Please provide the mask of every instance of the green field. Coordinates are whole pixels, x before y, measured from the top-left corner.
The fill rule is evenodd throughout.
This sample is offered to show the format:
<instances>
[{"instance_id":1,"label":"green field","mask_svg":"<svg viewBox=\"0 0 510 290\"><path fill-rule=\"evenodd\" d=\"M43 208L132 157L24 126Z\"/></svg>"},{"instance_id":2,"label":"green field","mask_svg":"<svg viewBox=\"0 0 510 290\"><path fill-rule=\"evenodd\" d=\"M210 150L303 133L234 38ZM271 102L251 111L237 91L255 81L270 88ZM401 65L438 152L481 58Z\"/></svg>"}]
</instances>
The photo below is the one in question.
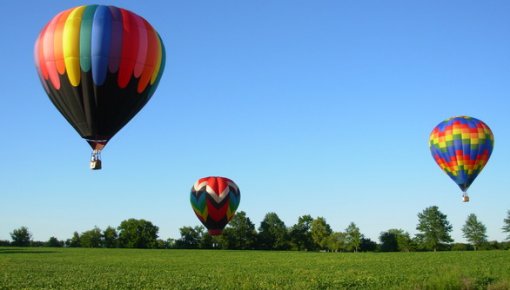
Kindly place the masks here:
<instances>
[{"instance_id":1,"label":"green field","mask_svg":"<svg viewBox=\"0 0 510 290\"><path fill-rule=\"evenodd\" d=\"M73 249L51 248L0 248L0 289L39 288L82 289L130 289L325 289L510 289L510 251L395 253L332 253L204 250L148 250L126 249Z\"/></svg>"}]
</instances>

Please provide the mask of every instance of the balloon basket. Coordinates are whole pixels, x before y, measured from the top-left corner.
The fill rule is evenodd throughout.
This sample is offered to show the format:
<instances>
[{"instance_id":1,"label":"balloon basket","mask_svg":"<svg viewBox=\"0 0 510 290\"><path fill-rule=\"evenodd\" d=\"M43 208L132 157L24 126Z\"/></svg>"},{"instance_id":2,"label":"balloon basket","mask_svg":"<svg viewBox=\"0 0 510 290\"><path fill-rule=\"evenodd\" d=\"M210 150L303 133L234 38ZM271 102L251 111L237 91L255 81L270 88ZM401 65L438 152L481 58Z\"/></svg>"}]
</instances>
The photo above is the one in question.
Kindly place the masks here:
<instances>
[{"instance_id":1,"label":"balloon basket","mask_svg":"<svg viewBox=\"0 0 510 290\"><path fill-rule=\"evenodd\" d=\"M102 168L101 160L94 160L90 162L90 168L93 170L98 170Z\"/></svg>"},{"instance_id":2,"label":"balloon basket","mask_svg":"<svg viewBox=\"0 0 510 290\"><path fill-rule=\"evenodd\" d=\"M94 150L92 153L91 159L90 162L90 169L95 170L100 170L102 167L102 163L100 157L101 159L100 152L101 154L100 150Z\"/></svg>"},{"instance_id":3,"label":"balloon basket","mask_svg":"<svg viewBox=\"0 0 510 290\"><path fill-rule=\"evenodd\" d=\"M470 199L468 195L466 194L468 193L464 193L462 197L462 201L465 202L469 202Z\"/></svg>"}]
</instances>

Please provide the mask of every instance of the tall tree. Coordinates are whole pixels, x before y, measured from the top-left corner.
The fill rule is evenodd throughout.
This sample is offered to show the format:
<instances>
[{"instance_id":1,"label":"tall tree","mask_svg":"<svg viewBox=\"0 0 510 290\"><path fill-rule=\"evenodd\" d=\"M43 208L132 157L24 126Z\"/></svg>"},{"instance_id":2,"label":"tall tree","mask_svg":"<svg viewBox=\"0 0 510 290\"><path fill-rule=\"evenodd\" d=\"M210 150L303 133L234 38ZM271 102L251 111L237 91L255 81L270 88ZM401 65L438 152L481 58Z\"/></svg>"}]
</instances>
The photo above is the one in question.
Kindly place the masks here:
<instances>
[{"instance_id":1,"label":"tall tree","mask_svg":"<svg viewBox=\"0 0 510 290\"><path fill-rule=\"evenodd\" d=\"M510 240L510 210L507 211L507 216L504 220L504 226L502 228L503 232L508 234L506 238L506 240Z\"/></svg>"},{"instance_id":2,"label":"tall tree","mask_svg":"<svg viewBox=\"0 0 510 290\"><path fill-rule=\"evenodd\" d=\"M356 226L354 222L351 222L348 226L345 231L346 237L346 241L345 239L347 249L348 251L352 251L357 252L359 248L361 241L361 236L360 229Z\"/></svg>"},{"instance_id":3,"label":"tall tree","mask_svg":"<svg viewBox=\"0 0 510 290\"><path fill-rule=\"evenodd\" d=\"M224 248L245 250L246 249L254 249L257 237L257 233L254 225L244 211L239 211L241 212L237 212L223 232L222 238L224 243Z\"/></svg>"},{"instance_id":4,"label":"tall tree","mask_svg":"<svg viewBox=\"0 0 510 290\"><path fill-rule=\"evenodd\" d=\"M157 247L157 241L159 228L150 222L143 219L138 220L134 218L122 221L118 228L119 232L119 243L120 247L129 248L153 248Z\"/></svg>"},{"instance_id":5,"label":"tall tree","mask_svg":"<svg viewBox=\"0 0 510 290\"><path fill-rule=\"evenodd\" d=\"M102 245L102 235L101 230L97 227L94 228L94 229L83 232L80 237L81 247L96 248L101 247Z\"/></svg>"},{"instance_id":6,"label":"tall tree","mask_svg":"<svg viewBox=\"0 0 510 290\"><path fill-rule=\"evenodd\" d=\"M13 230L10 234L12 241L11 245L15 246L26 247L30 246L32 236L27 227L23 226L18 229Z\"/></svg>"},{"instance_id":7,"label":"tall tree","mask_svg":"<svg viewBox=\"0 0 510 290\"><path fill-rule=\"evenodd\" d=\"M433 249L435 252L442 243L449 243L453 241L450 235L451 230L452 232L452 227L447 219L447 216L441 212L439 210L437 206L432 206L427 208L420 213L418 215L419 222L416 228L420 233L416 235L423 243L426 248Z\"/></svg>"},{"instance_id":8,"label":"tall tree","mask_svg":"<svg viewBox=\"0 0 510 290\"><path fill-rule=\"evenodd\" d=\"M186 227L182 227L179 229L181 236L181 238L177 239L175 242L175 247L177 248L192 249L196 249L200 247L200 244L202 239L202 235L205 230L206 229L202 226L197 226L193 227L189 226L184 226Z\"/></svg>"},{"instance_id":9,"label":"tall tree","mask_svg":"<svg viewBox=\"0 0 510 290\"><path fill-rule=\"evenodd\" d=\"M341 251L347 248L346 245L347 238L347 234L346 233L338 232L332 232L327 239L327 248L331 251L336 252Z\"/></svg>"},{"instance_id":10,"label":"tall tree","mask_svg":"<svg viewBox=\"0 0 510 290\"><path fill-rule=\"evenodd\" d=\"M314 219L311 225L311 230L310 228L312 238L317 248L323 250L327 249L328 241L329 241L329 237L332 233L332 230L330 226L323 217L319 217L315 219Z\"/></svg>"},{"instance_id":11,"label":"tall tree","mask_svg":"<svg viewBox=\"0 0 510 290\"><path fill-rule=\"evenodd\" d=\"M298 222L290 228L289 233L290 241L293 248L297 250L302 250L309 251L314 249L314 244L311 233L311 226L314 219L309 215L305 215L298 218Z\"/></svg>"},{"instance_id":12,"label":"tall tree","mask_svg":"<svg viewBox=\"0 0 510 290\"><path fill-rule=\"evenodd\" d=\"M382 231L379 237L380 245L380 250L383 252L397 252L398 250L398 246L397 237L395 233L391 232L391 230L383 232Z\"/></svg>"},{"instance_id":13,"label":"tall tree","mask_svg":"<svg viewBox=\"0 0 510 290\"><path fill-rule=\"evenodd\" d=\"M373 241L369 238L364 238L366 237L362 236L360 246L360 251L364 252L375 251L377 250L377 243Z\"/></svg>"},{"instance_id":14,"label":"tall tree","mask_svg":"<svg viewBox=\"0 0 510 290\"><path fill-rule=\"evenodd\" d=\"M81 247L80 237L79 233L75 231L73 234L73 237L70 239L66 240L66 245L69 247Z\"/></svg>"},{"instance_id":15,"label":"tall tree","mask_svg":"<svg viewBox=\"0 0 510 290\"><path fill-rule=\"evenodd\" d=\"M261 249L278 250L284 250L289 248L289 243L287 229L283 221L279 218L277 214L273 212L269 212L271 213L267 213L265 217L261 223L259 228L258 239L258 244Z\"/></svg>"},{"instance_id":16,"label":"tall tree","mask_svg":"<svg viewBox=\"0 0 510 290\"><path fill-rule=\"evenodd\" d=\"M51 236L47 242L46 241L46 246L49 247L62 247L64 246L64 242L57 239L56 237L52 236L52 238Z\"/></svg>"},{"instance_id":17,"label":"tall tree","mask_svg":"<svg viewBox=\"0 0 510 290\"><path fill-rule=\"evenodd\" d=\"M476 215L472 213L468 217L463 227L462 228L463 236L470 242L474 249L476 251L479 246L487 242L486 226L478 220Z\"/></svg>"},{"instance_id":18,"label":"tall tree","mask_svg":"<svg viewBox=\"0 0 510 290\"><path fill-rule=\"evenodd\" d=\"M400 229L398 235L397 233L397 238L398 250L404 252L416 251L416 246L408 232L401 229Z\"/></svg>"},{"instance_id":19,"label":"tall tree","mask_svg":"<svg viewBox=\"0 0 510 290\"><path fill-rule=\"evenodd\" d=\"M385 232L382 232L379 238L381 243L381 251L386 252L390 252L403 251L407 252L411 251L414 247L413 246L412 240L408 232L401 229L391 229Z\"/></svg>"},{"instance_id":20,"label":"tall tree","mask_svg":"<svg viewBox=\"0 0 510 290\"><path fill-rule=\"evenodd\" d=\"M109 226L103 231L102 236L103 242L103 246L107 248L114 248L118 247L118 234L115 228Z\"/></svg>"}]
</instances>

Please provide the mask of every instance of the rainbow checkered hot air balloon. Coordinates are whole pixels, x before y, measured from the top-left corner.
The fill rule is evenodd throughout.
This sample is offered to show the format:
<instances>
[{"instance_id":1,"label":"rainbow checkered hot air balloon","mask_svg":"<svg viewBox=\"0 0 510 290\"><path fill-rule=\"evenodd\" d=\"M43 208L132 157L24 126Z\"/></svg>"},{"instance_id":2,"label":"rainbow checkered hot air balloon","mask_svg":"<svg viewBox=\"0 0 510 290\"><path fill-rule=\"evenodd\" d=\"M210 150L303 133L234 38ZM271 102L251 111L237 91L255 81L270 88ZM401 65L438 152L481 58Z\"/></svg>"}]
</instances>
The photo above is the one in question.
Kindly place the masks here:
<instances>
[{"instance_id":1,"label":"rainbow checkered hot air balloon","mask_svg":"<svg viewBox=\"0 0 510 290\"><path fill-rule=\"evenodd\" d=\"M432 155L434 159L439 166L460 188L463 192L463 201L470 201L466 191L487 163L493 150L494 142L494 137L490 128L483 122L475 118L464 116L460 116L447 119L435 127L430 135L429 144Z\"/></svg>"},{"instance_id":2,"label":"rainbow checkered hot air balloon","mask_svg":"<svg viewBox=\"0 0 510 290\"><path fill-rule=\"evenodd\" d=\"M210 235L220 235L223 231L224 228L233 217L240 203L240 192L238 186L230 179L223 177L206 177L198 180L191 189L190 199L192 207L196 215L205 227L207 228Z\"/></svg>"},{"instance_id":3,"label":"rainbow checkered hot air balloon","mask_svg":"<svg viewBox=\"0 0 510 290\"><path fill-rule=\"evenodd\" d=\"M94 151L91 166L94 170L100 168L100 152L110 139L139 112L152 96L158 84L164 69L165 57L165 50L160 37L153 27L143 18L127 10L112 6L94 5L85 5L65 10L54 17L41 31L36 41L34 52L36 68L45 91L54 105L79 134L88 142Z\"/></svg>"}]
</instances>

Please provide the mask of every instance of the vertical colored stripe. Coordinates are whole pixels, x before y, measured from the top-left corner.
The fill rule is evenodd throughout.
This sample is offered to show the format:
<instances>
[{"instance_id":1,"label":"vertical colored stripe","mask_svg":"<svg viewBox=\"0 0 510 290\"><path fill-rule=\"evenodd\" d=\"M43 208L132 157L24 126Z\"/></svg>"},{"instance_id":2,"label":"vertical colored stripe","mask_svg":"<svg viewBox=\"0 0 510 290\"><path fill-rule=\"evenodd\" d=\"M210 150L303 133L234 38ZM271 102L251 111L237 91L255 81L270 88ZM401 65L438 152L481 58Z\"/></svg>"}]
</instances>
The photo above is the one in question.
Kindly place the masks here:
<instances>
[{"instance_id":1,"label":"vertical colored stripe","mask_svg":"<svg viewBox=\"0 0 510 290\"><path fill-rule=\"evenodd\" d=\"M459 123L455 122L453 126L454 130L455 133L455 131L459 132L457 135L460 137L456 140L454 140L454 153L452 157L454 157L455 161L455 164L458 166L462 165L462 142L462 138L460 132L462 131L461 126L460 128Z\"/></svg>"},{"instance_id":2,"label":"vertical colored stripe","mask_svg":"<svg viewBox=\"0 0 510 290\"><path fill-rule=\"evenodd\" d=\"M111 73L115 73L118 71L120 62L122 45L123 26L122 19L122 15L120 11L117 7L110 6L109 8L111 13L112 19L112 29L110 50L109 57L109 62L108 66Z\"/></svg>"},{"instance_id":3,"label":"vertical colored stripe","mask_svg":"<svg viewBox=\"0 0 510 290\"><path fill-rule=\"evenodd\" d=\"M156 66L153 72L150 83L151 85L155 82L161 68L161 67L163 60L162 58L163 54L163 49L162 42L158 34L157 37L157 49L156 62Z\"/></svg>"},{"instance_id":4,"label":"vertical colored stripe","mask_svg":"<svg viewBox=\"0 0 510 290\"><path fill-rule=\"evenodd\" d=\"M40 66L40 61L39 55L40 47L40 42L42 31L38 36L35 43L33 53L34 60L36 69L38 74L42 77L42 74Z\"/></svg>"},{"instance_id":5,"label":"vertical colored stripe","mask_svg":"<svg viewBox=\"0 0 510 290\"><path fill-rule=\"evenodd\" d=\"M137 15L133 15L136 20L136 24L138 29L139 41L139 47L136 59L134 70L134 77L139 78L145 70L147 55L149 51L148 46L148 38L149 38L148 34L149 32L145 20Z\"/></svg>"},{"instance_id":6,"label":"vertical colored stripe","mask_svg":"<svg viewBox=\"0 0 510 290\"><path fill-rule=\"evenodd\" d=\"M159 67L157 76L149 91L148 96L151 97L154 93L161 79L164 69L166 61L166 52L163 43L158 35L159 42L161 49L161 60L159 63Z\"/></svg>"},{"instance_id":7,"label":"vertical colored stripe","mask_svg":"<svg viewBox=\"0 0 510 290\"><path fill-rule=\"evenodd\" d=\"M473 146L474 138L470 137L473 135L471 133L474 127L476 129L477 122L473 119L472 118L469 122L469 127L466 131L467 139L465 143L463 141L463 149L464 157L465 171L468 176L471 176L473 165L475 159L471 159L471 150L475 151L475 149L471 146Z\"/></svg>"},{"instance_id":8,"label":"vertical colored stripe","mask_svg":"<svg viewBox=\"0 0 510 290\"><path fill-rule=\"evenodd\" d=\"M65 10L60 16L56 16L58 19L55 29L54 36L54 54L56 63L56 67L59 74L62 75L65 73L65 64L63 52L63 31L66 20L68 16L72 9Z\"/></svg>"},{"instance_id":9,"label":"vertical colored stripe","mask_svg":"<svg viewBox=\"0 0 510 290\"><path fill-rule=\"evenodd\" d=\"M140 93L147 87L151 78L156 65L157 50L158 46L157 47L158 38L156 33L149 23L144 20L146 28L148 35L148 46L146 54L148 54L144 60L143 72L138 83L137 92Z\"/></svg>"},{"instance_id":10,"label":"vertical colored stripe","mask_svg":"<svg viewBox=\"0 0 510 290\"><path fill-rule=\"evenodd\" d=\"M138 30L136 25L136 21L130 12L124 9L120 9L122 14L123 26L122 48L118 79L118 84L120 88L125 88L128 84L132 76L138 50Z\"/></svg>"},{"instance_id":11,"label":"vertical colored stripe","mask_svg":"<svg viewBox=\"0 0 510 290\"><path fill-rule=\"evenodd\" d=\"M48 25L48 23L41 31L36 42L35 49L34 53L36 58L36 66L40 72L40 73L44 80L48 80L49 76L47 68L44 59L43 39L45 35Z\"/></svg>"},{"instance_id":12,"label":"vertical colored stripe","mask_svg":"<svg viewBox=\"0 0 510 290\"><path fill-rule=\"evenodd\" d=\"M91 48L92 28L94 16L97 6L98 5L91 5L86 7L82 15L81 23L80 28L79 34L80 36L79 41L80 47L79 45L80 51L80 68L85 72L89 72L91 69Z\"/></svg>"},{"instance_id":13,"label":"vertical colored stripe","mask_svg":"<svg viewBox=\"0 0 510 290\"><path fill-rule=\"evenodd\" d=\"M63 43L65 62L66 69L68 78L72 86L79 86L80 81L80 35L81 18L86 6L81 6L74 9L70 14L65 24L64 29Z\"/></svg>"},{"instance_id":14,"label":"vertical colored stripe","mask_svg":"<svg viewBox=\"0 0 510 290\"><path fill-rule=\"evenodd\" d=\"M108 55L110 51L110 44L112 29L111 23L112 21L110 10L105 6L99 6L96 11L92 28L92 42L91 47L92 75L94 84L98 85L102 85L106 79L108 64Z\"/></svg>"},{"instance_id":15,"label":"vertical colored stripe","mask_svg":"<svg viewBox=\"0 0 510 290\"><path fill-rule=\"evenodd\" d=\"M50 91L47 85L47 81L48 77L47 71L43 71L43 69L46 70L45 66L41 66L42 52L41 38L47 26L45 26L39 35L36 41L34 48L34 56L35 64L38 76L43 86L46 93L50 95Z\"/></svg>"},{"instance_id":16,"label":"vertical colored stripe","mask_svg":"<svg viewBox=\"0 0 510 290\"><path fill-rule=\"evenodd\" d=\"M61 13L58 16L53 18L50 22L45 32L42 40L43 48L43 59L45 63L48 72L49 78L52 84L55 89L60 89L60 81L56 67L54 53L54 32L56 24Z\"/></svg>"},{"instance_id":17,"label":"vertical colored stripe","mask_svg":"<svg viewBox=\"0 0 510 290\"><path fill-rule=\"evenodd\" d=\"M484 133L482 138L479 142L478 149L477 147L476 154L476 161L474 167L477 171L475 172L479 172L485 165L492 151L492 145L493 147L492 141L491 141L493 137L492 133L489 128L485 124L480 122L478 128L478 130L483 132ZM484 152L488 152L488 156L483 156Z\"/></svg>"}]
</instances>

